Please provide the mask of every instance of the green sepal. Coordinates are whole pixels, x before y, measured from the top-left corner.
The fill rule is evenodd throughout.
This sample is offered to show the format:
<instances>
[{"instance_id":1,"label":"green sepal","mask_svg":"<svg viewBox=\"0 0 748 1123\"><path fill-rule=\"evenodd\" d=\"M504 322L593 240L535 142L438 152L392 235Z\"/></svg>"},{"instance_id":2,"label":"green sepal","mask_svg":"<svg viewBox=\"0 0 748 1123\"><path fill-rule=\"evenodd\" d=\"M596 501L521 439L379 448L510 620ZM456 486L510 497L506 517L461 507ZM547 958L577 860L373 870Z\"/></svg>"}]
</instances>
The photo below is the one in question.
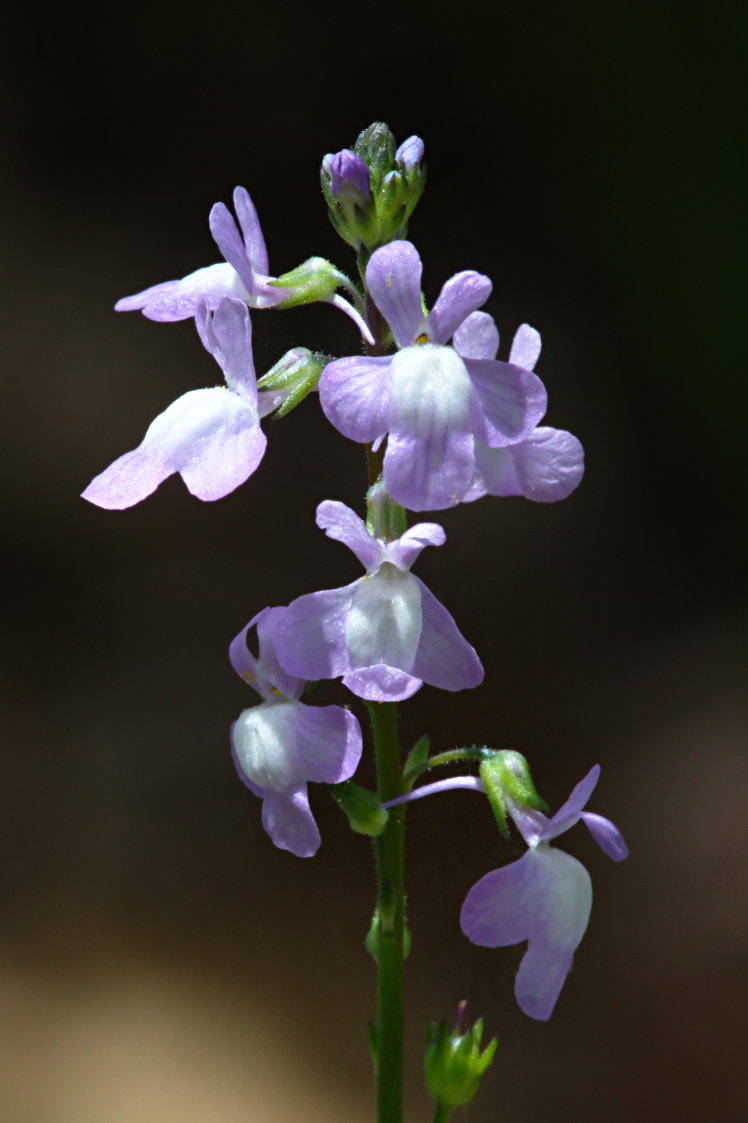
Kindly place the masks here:
<instances>
[{"instance_id":1,"label":"green sepal","mask_svg":"<svg viewBox=\"0 0 748 1123\"><path fill-rule=\"evenodd\" d=\"M492 1061L498 1044L494 1037L482 1051L481 1044L483 1029L483 1019L478 1019L472 1028L463 1033L458 1025L450 1032L443 1021L438 1026L431 1022L427 1028L427 1041L424 1066L427 1091L441 1107L451 1111L470 1102L478 1089L482 1076ZM464 1009L464 1004L460 1004L460 1010Z\"/></svg>"},{"instance_id":2,"label":"green sepal","mask_svg":"<svg viewBox=\"0 0 748 1123\"><path fill-rule=\"evenodd\" d=\"M320 257L311 257L298 266L269 283L273 286L290 290L289 295L273 307L282 310L326 299L333 295L339 286L351 288L351 283L347 277L329 261Z\"/></svg>"},{"instance_id":3,"label":"green sepal","mask_svg":"<svg viewBox=\"0 0 748 1123\"><path fill-rule=\"evenodd\" d=\"M329 360L327 356L311 352L304 348L294 348L286 353L258 382L258 390L279 393L280 403L274 414L276 418L284 417L312 392L317 388L322 371Z\"/></svg>"},{"instance_id":4,"label":"green sepal","mask_svg":"<svg viewBox=\"0 0 748 1123\"><path fill-rule=\"evenodd\" d=\"M422 766L428 760L430 749L430 739L428 735L423 735L415 744L407 756L403 771L406 776L411 771Z\"/></svg>"},{"instance_id":5,"label":"green sepal","mask_svg":"<svg viewBox=\"0 0 748 1123\"><path fill-rule=\"evenodd\" d=\"M386 827L390 812L382 808L378 795L358 785L353 780L347 780L330 786L330 792L347 817L352 830L357 833L372 837L378 837Z\"/></svg>"},{"instance_id":6,"label":"green sepal","mask_svg":"<svg viewBox=\"0 0 748 1123\"><path fill-rule=\"evenodd\" d=\"M534 810L547 811L548 807L536 791L527 760L519 753L514 750L499 750L491 752L481 763L479 770L491 807L502 835L509 839L508 819L508 802L525 806Z\"/></svg>"}]
</instances>

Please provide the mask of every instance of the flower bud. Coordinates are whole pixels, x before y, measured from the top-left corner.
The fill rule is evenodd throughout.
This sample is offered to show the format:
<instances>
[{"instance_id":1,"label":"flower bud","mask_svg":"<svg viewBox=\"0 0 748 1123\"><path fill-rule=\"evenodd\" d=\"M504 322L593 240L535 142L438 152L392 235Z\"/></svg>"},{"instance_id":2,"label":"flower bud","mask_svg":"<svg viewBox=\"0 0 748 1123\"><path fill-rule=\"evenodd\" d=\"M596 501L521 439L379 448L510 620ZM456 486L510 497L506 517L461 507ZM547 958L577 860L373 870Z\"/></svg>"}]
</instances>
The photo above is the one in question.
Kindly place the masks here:
<instances>
[{"instance_id":1,"label":"flower bud","mask_svg":"<svg viewBox=\"0 0 748 1123\"><path fill-rule=\"evenodd\" d=\"M335 154L326 156L323 160L323 168L330 177L330 189L333 195L342 205L349 201L362 207L370 197L370 172L368 167L358 155L349 149L345 149Z\"/></svg>"},{"instance_id":2,"label":"flower bud","mask_svg":"<svg viewBox=\"0 0 748 1123\"><path fill-rule=\"evenodd\" d=\"M428 1092L440 1106L450 1111L466 1104L473 1098L479 1086L481 1077L492 1061L498 1043L496 1037L481 1051L483 1022L480 1018L469 1031L461 1032L461 1023L465 1006L464 1002L459 1005L454 1031L448 1031L443 1020L438 1027L433 1022L428 1026L425 1059L425 1079Z\"/></svg>"},{"instance_id":3,"label":"flower bud","mask_svg":"<svg viewBox=\"0 0 748 1123\"><path fill-rule=\"evenodd\" d=\"M395 163L408 175L417 169L423 161L424 151L424 143L421 138L415 136L411 136L399 146L395 154Z\"/></svg>"}]
</instances>

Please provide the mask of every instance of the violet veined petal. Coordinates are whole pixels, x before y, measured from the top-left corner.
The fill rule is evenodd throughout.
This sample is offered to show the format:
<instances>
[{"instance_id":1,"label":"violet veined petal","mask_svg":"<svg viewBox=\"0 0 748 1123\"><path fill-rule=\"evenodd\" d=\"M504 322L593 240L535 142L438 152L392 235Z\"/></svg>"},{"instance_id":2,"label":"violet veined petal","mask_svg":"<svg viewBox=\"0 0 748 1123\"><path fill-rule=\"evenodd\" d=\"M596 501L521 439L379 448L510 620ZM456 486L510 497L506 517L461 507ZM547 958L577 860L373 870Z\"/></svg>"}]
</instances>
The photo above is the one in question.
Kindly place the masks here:
<instances>
[{"instance_id":1,"label":"violet veined petal","mask_svg":"<svg viewBox=\"0 0 748 1123\"><path fill-rule=\"evenodd\" d=\"M543 837L543 833L549 821L548 817L540 811L510 800L508 809L515 825L521 834L527 846L532 847L536 846Z\"/></svg>"},{"instance_id":2,"label":"violet veined petal","mask_svg":"<svg viewBox=\"0 0 748 1123\"><path fill-rule=\"evenodd\" d=\"M234 637L229 646L229 659L233 668L242 680L249 685L266 701L272 694L272 689L260 672L258 666L258 661L248 649L247 644L247 636L249 631L257 622L262 615L271 610L267 608L259 613Z\"/></svg>"},{"instance_id":3,"label":"violet veined petal","mask_svg":"<svg viewBox=\"0 0 748 1123\"><path fill-rule=\"evenodd\" d=\"M234 268L250 295L255 293L255 281L254 272L247 255L247 251L234 217L224 203L218 202L210 209L209 224L211 235L226 261Z\"/></svg>"},{"instance_id":4,"label":"violet veined petal","mask_svg":"<svg viewBox=\"0 0 748 1123\"><path fill-rule=\"evenodd\" d=\"M358 581L351 597L345 623L345 639L348 655L348 671L354 671L382 664L410 674L421 634L422 621L420 584L414 576L385 561L376 572Z\"/></svg>"},{"instance_id":5,"label":"violet veined petal","mask_svg":"<svg viewBox=\"0 0 748 1123\"><path fill-rule=\"evenodd\" d=\"M275 635L276 653L281 666L290 674L309 680L338 677L351 669L345 635L345 626L353 594L358 585L358 581L346 587L317 592L299 597L290 604L283 618L278 624Z\"/></svg>"},{"instance_id":6,"label":"violet veined petal","mask_svg":"<svg viewBox=\"0 0 748 1123\"><path fill-rule=\"evenodd\" d=\"M629 857L629 849L619 830L611 821L606 818L591 812L582 812L581 817L594 839L606 855L614 861L621 861Z\"/></svg>"},{"instance_id":7,"label":"violet veined petal","mask_svg":"<svg viewBox=\"0 0 748 1123\"><path fill-rule=\"evenodd\" d=\"M429 344L407 348L392 358L392 398L389 439L384 461L384 479L390 493L397 502L411 510L443 509L459 502L471 483L474 472L474 449L472 413L473 394L471 380L463 362L453 349Z\"/></svg>"},{"instance_id":8,"label":"violet veined petal","mask_svg":"<svg viewBox=\"0 0 748 1123\"><path fill-rule=\"evenodd\" d=\"M473 416L475 438L491 447L503 447L528 437L544 415L548 403L544 386L537 376L518 367L495 360L466 359L465 364L477 396Z\"/></svg>"},{"instance_id":9,"label":"violet veined petal","mask_svg":"<svg viewBox=\"0 0 748 1123\"><path fill-rule=\"evenodd\" d=\"M548 841L564 833L578 822L582 812L593 792L598 782L601 770L600 765L595 765L575 787L567 800L548 822L542 836L543 841Z\"/></svg>"},{"instance_id":10,"label":"violet veined petal","mask_svg":"<svg viewBox=\"0 0 748 1123\"><path fill-rule=\"evenodd\" d=\"M179 472L189 490L199 498L209 500L221 498L245 481L258 465L264 452L266 441L257 424L255 411L242 399L222 387L191 391L179 398L152 422L140 446L117 460L91 482L83 494L88 501L107 509L124 509L142 500L170 475Z\"/></svg>"},{"instance_id":11,"label":"violet veined petal","mask_svg":"<svg viewBox=\"0 0 748 1123\"><path fill-rule=\"evenodd\" d=\"M408 529L396 540L386 545L384 549L384 557L402 569L410 569L424 548L428 546L442 546L446 540L446 533L440 525L433 523L419 523Z\"/></svg>"},{"instance_id":12,"label":"violet veined petal","mask_svg":"<svg viewBox=\"0 0 748 1123\"><path fill-rule=\"evenodd\" d=\"M497 496L523 496L537 502L554 502L564 499L573 492L580 482L584 472L584 450L578 439L566 431L540 426L524 440L504 448L491 449L479 442L475 446L476 468L476 488L480 485L480 494L488 493Z\"/></svg>"},{"instance_id":13,"label":"violet veined petal","mask_svg":"<svg viewBox=\"0 0 748 1123\"><path fill-rule=\"evenodd\" d=\"M323 411L333 426L347 438L362 443L369 443L382 436L389 428L391 400L392 358L354 356L333 361L324 368L318 387L320 401Z\"/></svg>"},{"instance_id":14,"label":"violet veined petal","mask_svg":"<svg viewBox=\"0 0 748 1123\"><path fill-rule=\"evenodd\" d=\"M573 962L573 953L551 946L538 943L531 943L521 961L515 980L514 992L518 1005L527 1016L544 1021L550 1018Z\"/></svg>"},{"instance_id":15,"label":"violet veined petal","mask_svg":"<svg viewBox=\"0 0 748 1123\"><path fill-rule=\"evenodd\" d=\"M512 365L521 367L529 371L533 371L541 352L541 337L539 332L527 324L521 324L516 333L512 343L509 360Z\"/></svg>"},{"instance_id":16,"label":"violet veined petal","mask_svg":"<svg viewBox=\"0 0 748 1123\"><path fill-rule=\"evenodd\" d=\"M307 780L302 763L297 752L297 702L266 702L244 710L232 727L232 742L236 759L242 771L256 785L266 791L281 792L297 786Z\"/></svg>"},{"instance_id":17,"label":"violet veined petal","mask_svg":"<svg viewBox=\"0 0 748 1123\"><path fill-rule=\"evenodd\" d=\"M348 547L367 570L377 567L383 559L384 551L382 545L369 533L364 522L348 507L340 501L323 501L317 506L316 523L330 538L341 542Z\"/></svg>"},{"instance_id":18,"label":"violet veined petal","mask_svg":"<svg viewBox=\"0 0 748 1123\"><path fill-rule=\"evenodd\" d=\"M145 317L158 322L174 322L193 317L203 300L212 311L225 296L247 302L251 296L230 264L218 263L195 271L182 279L160 283L137 294L120 299L114 306L117 311L142 310Z\"/></svg>"},{"instance_id":19,"label":"violet veined petal","mask_svg":"<svg viewBox=\"0 0 748 1123\"><path fill-rule=\"evenodd\" d=\"M427 328L422 306L421 291L422 266L420 258L414 246L408 241L394 241L380 248L373 253L366 270L367 287L377 307L388 322L398 347L408 347Z\"/></svg>"},{"instance_id":20,"label":"violet veined petal","mask_svg":"<svg viewBox=\"0 0 748 1123\"><path fill-rule=\"evenodd\" d=\"M278 793L268 793L263 800L262 820L264 828L277 848L288 850L298 857L311 857L318 851L321 840L318 827L309 807L306 783L294 790Z\"/></svg>"},{"instance_id":21,"label":"violet veined petal","mask_svg":"<svg viewBox=\"0 0 748 1123\"><path fill-rule=\"evenodd\" d=\"M534 851L529 849L520 859L486 874L470 889L463 903L460 915L460 927L471 942L479 946L492 947L509 946L527 940L534 924L535 913L541 902L545 886L542 867L533 861Z\"/></svg>"},{"instance_id":22,"label":"violet veined petal","mask_svg":"<svg viewBox=\"0 0 748 1123\"><path fill-rule=\"evenodd\" d=\"M362 738L359 723L353 714L339 706L333 705L322 707L310 706L299 703L296 708L296 747L306 778L311 781L329 783L339 783L351 777L359 764L362 750Z\"/></svg>"},{"instance_id":23,"label":"violet veined petal","mask_svg":"<svg viewBox=\"0 0 748 1123\"><path fill-rule=\"evenodd\" d=\"M411 672L429 684L445 690L454 691L476 687L484 680L484 670L475 650L461 634L452 616L419 578L414 576L421 592L421 611L422 623L420 639Z\"/></svg>"},{"instance_id":24,"label":"violet veined petal","mask_svg":"<svg viewBox=\"0 0 748 1123\"><path fill-rule=\"evenodd\" d=\"M257 403L257 385L252 350L252 329L248 309L244 302L223 297L211 317L204 303L196 313L196 325L203 344L222 369L227 385L247 400Z\"/></svg>"},{"instance_id":25,"label":"violet veined petal","mask_svg":"<svg viewBox=\"0 0 748 1123\"><path fill-rule=\"evenodd\" d=\"M467 317L486 302L492 290L492 283L488 277L474 271L463 271L451 277L444 285L427 319L429 340L438 344L446 344Z\"/></svg>"},{"instance_id":26,"label":"violet veined petal","mask_svg":"<svg viewBox=\"0 0 748 1123\"><path fill-rule=\"evenodd\" d=\"M495 359L499 346L499 333L492 316L487 313L476 311L467 317L454 333L453 338L453 346L463 358L482 359Z\"/></svg>"},{"instance_id":27,"label":"violet veined petal","mask_svg":"<svg viewBox=\"0 0 748 1123\"><path fill-rule=\"evenodd\" d=\"M394 667L382 664L378 664L350 672L343 677L342 682L351 692L365 700L378 702L403 701L413 696L421 688L422 680Z\"/></svg>"},{"instance_id":28,"label":"violet veined petal","mask_svg":"<svg viewBox=\"0 0 748 1123\"><path fill-rule=\"evenodd\" d=\"M460 922L463 931L473 943L488 947L508 946L525 940L556 948L565 953L574 953L588 925L592 899L591 880L585 868L574 858L562 851L540 843L517 861L487 874L474 885L468 893L461 911Z\"/></svg>"},{"instance_id":29,"label":"violet veined petal","mask_svg":"<svg viewBox=\"0 0 748 1123\"><path fill-rule=\"evenodd\" d=\"M233 203L240 225L251 269L253 274L267 275L269 271L269 264L265 241L263 236L256 209L246 189L242 187L236 187L233 193Z\"/></svg>"}]
</instances>

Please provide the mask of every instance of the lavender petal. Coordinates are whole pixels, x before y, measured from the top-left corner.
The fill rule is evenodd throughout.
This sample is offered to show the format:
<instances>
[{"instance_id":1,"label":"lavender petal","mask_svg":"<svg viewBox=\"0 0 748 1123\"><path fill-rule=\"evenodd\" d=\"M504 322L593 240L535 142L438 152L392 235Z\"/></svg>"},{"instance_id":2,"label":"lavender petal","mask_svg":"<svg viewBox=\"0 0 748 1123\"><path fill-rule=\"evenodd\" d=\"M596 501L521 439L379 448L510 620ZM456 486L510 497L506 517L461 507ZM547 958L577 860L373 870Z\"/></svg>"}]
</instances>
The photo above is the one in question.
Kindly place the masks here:
<instances>
[{"instance_id":1,"label":"lavender petal","mask_svg":"<svg viewBox=\"0 0 748 1123\"><path fill-rule=\"evenodd\" d=\"M195 316L201 303L205 302L210 310L215 309L223 298L228 297L248 302L250 295L237 273L228 263L218 263L195 271L182 279L160 283L132 296L122 298L114 305L117 311L142 310L145 317L158 322L175 322Z\"/></svg>"},{"instance_id":2,"label":"lavender petal","mask_svg":"<svg viewBox=\"0 0 748 1123\"><path fill-rule=\"evenodd\" d=\"M351 692L365 700L380 702L403 701L413 696L421 688L422 680L398 668L383 664L376 664L371 666L351 671L342 678L343 683Z\"/></svg>"},{"instance_id":3,"label":"lavender petal","mask_svg":"<svg viewBox=\"0 0 748 1123\"><path fill-rule=\"evenodd\" d=\"M354 356L340 359L330 363L324 369L318 386L320 401L323 411L333 426L347 438L362 443L372 442L384 435L389 427L391 400L391 357L368 357Z\"/></svg>"},{"instance_id":4,"label":"lavender petal","mask_svg":"<svg viewBox=\"0 0 748 1123\"><path fill-rule=\"evenodd\" d=\"M450 691L455 691L477 687L484 679L484 670L475 650L461 634L452 616L419 578L413 577L420 587L422 624L421 635L411 672L430 685Z\"/></svg>"},{"instance_id":5,"label":"lavender petal","mask_svg":"<svg viewBox=\"0 0 748 1123\"><path fill-rule=\"evenodd\" d=\"M413 343L426 326L421 299L421 285L422 267L420 258L414 246L408 241L395 241L376 250L369 261L366 272L367 286L378 308L389 324L398 347L406 347Z\"/></svg>"},{"instance_id":6,"label":"lavender petal","mask_svg":"<svg viewBox=\"0 0 748 1123\"><path fill-rule=\"evenodd\" d=\"M451 277L444 285L428 317L428 334L430 341L439 344L446 344L467 317L486 302L492 290L492 284L489 278L474 271L463 271Z\"/></svg>"},{"instance_id":7,"label":"lavender petal","mask_svg":"<svg viewBox=\"0 0 748 1123\"><path fill-rule=\"evenodd\" d=\"M282 667L290 674L309 680L338 677L351 669L344 629L357 581L347 587L308 594L293 600L276 629L275 640L277 657Z\"/></svg>"},{"instance_id":8,"label":"lavender petal","mask_svg":"<svg viewBox=\"0 0 748 1123\"><path fill-rule=\"evenodd\" d=\"M362 750L362 738L359 723L353 714L339 706L333 705L322 707L310 706L299 703L296 708L296 747L306 778L311 781L329 783L339 783L351 777L359 764Z\"/></svg>"},{"instance_id":9,"label":"lavender petal","mask_svg":"<svg viewBox=\"0 0 748 1123\"><path fill-rule=\"evenodd\" d=\"M492 316L483 312L476 311L467 317L455 331L453 337L453 346L463 358L484 359L495 359L499 346L499 333Z\"/></svg>"},{"instance_id":10,"label":"lavender petal","mask_svg":"<svg viewBox=\"0 0 748 1123\"><path fill-rule=\"evenodd\" d=\"M384 552L381 544L369 533L363 520L344 504L338 501L328 500L320 503L317 508L316 519L317 524L331 539L339 541L348 547L367 570L376 567L382 561Z\"/></svg>"},{"instance_id":11,"label":"lavender petal","mask_svg":"<svg viewBox=\"0 0 748 1123\"><path fill-rule=\"evenodd\" d=\"M533 372L541 351L541 338L539 332L527 324L521 324L515 334L512 344L509 360L511 364L525 369Z\"/></svg>"},{"instance_id":12,"label":"lavender petal","mask_svg":"<svg viewBox=\"0 0 748 1123\"><path fill-rule=\"evenodd\" d=\"M629 849L617 827L608 819L590 812L582 812L581 817L593 837L604 853L614 861L621 861L629 857Z\"/></svg>"},{"instance_id":13,"label":"lavender petal","mask_svg":"<svg viewBox=\"0 0 748 1123\"><path fill-rule=\"evenodd\" d=\"M476 394L473 416L474 431L477 439L489 447L503 447L528 437L544 415L547 403L545 387L537 376L518 367L495 360L466 359L465 363Z\"/></svg>"}]
</instances>

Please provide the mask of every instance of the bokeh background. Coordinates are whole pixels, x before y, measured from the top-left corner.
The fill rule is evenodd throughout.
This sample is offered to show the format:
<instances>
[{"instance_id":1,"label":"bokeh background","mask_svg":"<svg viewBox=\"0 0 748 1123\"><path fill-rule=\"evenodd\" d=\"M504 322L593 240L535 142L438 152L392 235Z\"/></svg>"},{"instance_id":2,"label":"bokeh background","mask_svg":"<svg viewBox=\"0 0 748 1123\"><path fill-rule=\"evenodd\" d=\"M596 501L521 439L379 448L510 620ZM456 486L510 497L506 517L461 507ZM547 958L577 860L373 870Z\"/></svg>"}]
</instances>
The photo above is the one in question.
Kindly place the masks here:
<instances>
[{"instance_id":1,"label":"bokeh background","mask_svg":"<svg viewBox=\"0 0 748 1123\"><path fill-rule=\"evenodd\" d=\"M461 898L475 879L504 859L488 810L465 792L414 807L410 828L409 1123L431 1119L418 1072L425 1019L450 1016L462 997L501 1040L492 1073L463 1118L471 1123L663 1120L737 1122L745 1119L746 896L745 487L744 179L741 174L745 29L738 4L534 3L448 8L136 3L14 9L6 19L1 105L4 242L2 461L6 622L0 642L4 778L0 797L7 864L0 946L5 1084L0 1118L9 1123L356 1123L372 1118L364 1021L373 1014L373 969L362 947L372 897L372 863L365 841L349 834L324 789L313 796L325 841L313 862L275 851L259 827L258 805L234 777L227 750L228 724L254 698L227 666L226 643L259 608L354 579L356 561L314 528L314 504L330 496L361 505L362 456L322 422L315 399L275 425L263 467L246 486L216 505L195 502L176 479L130 513L103 513L76 498L91 477L140 439L149 420L178 394L217 378L189 323L165 326L111 312L115 298L218 259L207 229L208 208L242 182L256 199L276 273L318 253L351 267L326 218L317 179L318 163L375 118L425 138L430 181L409 233L424 255L428 298L453 271L475 267L494 278L490 309L507 340L524 319L542 330L551 422L583 438L589 470L580 491L558 507L491 499L443 514L449 543L424 555L418 571L449 606L487 665L485 685L468 695L441 696L427 687L402 710L406 742L431 729L436 748L476 742L526 751L543 794L555 806L596 760L604 769L593 807L620 823L632 847L630 862L613 867L579 829L563 841L591 869L597 892L590 928L551 1023L533 1024L515 1009L510 988L520 952L473 949L456 925ZM257 366L264 370L292 343L344 354L357 346L353 327L330 307L254 316Z\"/></svg>"}]
</instances>

